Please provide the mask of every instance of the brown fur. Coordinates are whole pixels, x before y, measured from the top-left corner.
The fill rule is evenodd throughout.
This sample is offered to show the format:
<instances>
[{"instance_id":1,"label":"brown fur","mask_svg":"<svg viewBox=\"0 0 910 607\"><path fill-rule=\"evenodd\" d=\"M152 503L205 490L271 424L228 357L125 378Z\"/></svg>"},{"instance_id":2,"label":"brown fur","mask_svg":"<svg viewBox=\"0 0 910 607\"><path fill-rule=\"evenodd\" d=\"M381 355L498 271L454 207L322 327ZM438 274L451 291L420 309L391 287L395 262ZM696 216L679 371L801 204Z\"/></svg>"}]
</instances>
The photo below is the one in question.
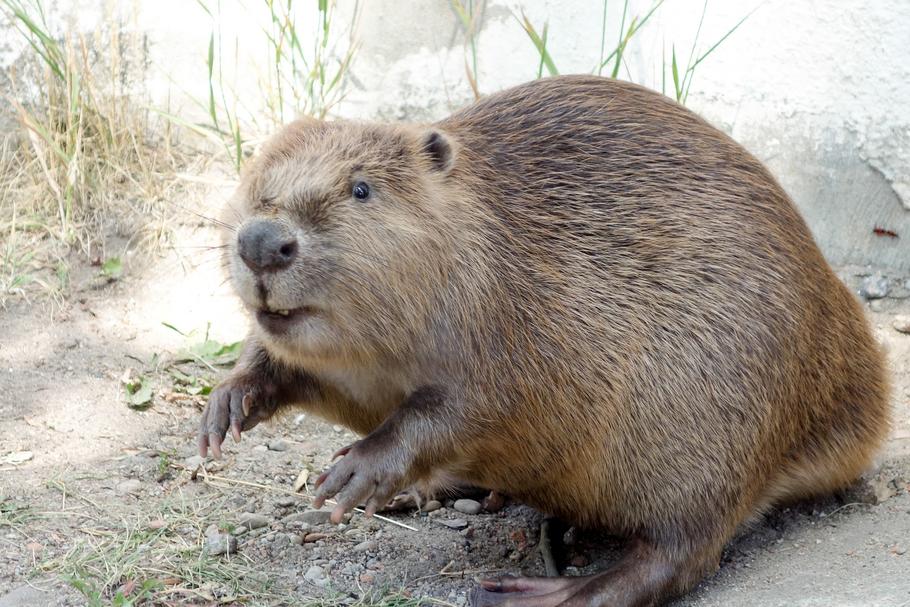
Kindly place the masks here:
<instances>
[{"instance_id":1,"label":"brown fur","mask_svg":"<svg viewBox=\"0 0 910 607\"><path fill-rule=\"evenodd\" d=\"M864 470L886 433L888 390L882 358L855 299L833 274L789 198L761 164L731 139L676 103L636 85L592 77L560 77L533 82L489 97L430 127L301 120L277 134L247 175L233 203L243 220L272 216L300 238L302 259L287 270L257 279L235 256L231 264L237 290L250 307L292 308L305 301L323 312L280 336L255 329L244 361L226 385L268 383L294 387L260 416L293 403L376 438L375 452L404 463L399 485L447 474L500 491L574 522L641 539L662 565L621 579L654 579L653 587L624 601L644 605L689 588L717 565L722 546L740 525L774 502L843 487ZM375 197L364 204L350 198L350 183L358 178L370 183ZM596 599L614 601L619 566ZM427 385L438 391L418 405L408 397Z\"/></svg>"}]
</instances>

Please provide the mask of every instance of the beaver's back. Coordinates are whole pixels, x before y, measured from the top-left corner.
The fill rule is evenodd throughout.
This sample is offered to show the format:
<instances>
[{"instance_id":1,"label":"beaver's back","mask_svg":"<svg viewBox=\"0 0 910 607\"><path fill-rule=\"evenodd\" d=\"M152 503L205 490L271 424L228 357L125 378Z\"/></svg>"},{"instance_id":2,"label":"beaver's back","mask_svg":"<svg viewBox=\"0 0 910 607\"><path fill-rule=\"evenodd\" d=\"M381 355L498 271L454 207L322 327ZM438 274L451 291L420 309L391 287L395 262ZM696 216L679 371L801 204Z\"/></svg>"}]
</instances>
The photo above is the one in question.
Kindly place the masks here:
<instances>
[{"instance_id":1,"label":"beaver's back","mask_svg":"<svg viewBox=\"0 0 910 607\"><path fill-rule=\"evenodd\" d=\"M751 508L792 478L782 471L789 462L831 458L830 445L842 445L864 466L886 429L886 391L882 361L855 300L827 266L798 212L765 168L738 144L674 102L635 85L593 77L563 77L534 82L485 99L439 124L461 147L452 176L476 196L476 220L511 311L502 314L525 326L508 328L514 348L505 354L499 341L487 350L489 375L478 382L502 394L502 458L519 442L542 459L506 473L480 462L478 476L511 485L557 453L574 450L577 457L556 467L553 478L527 488L523 497L552 510L562 499L576 519L622 519L628 512L668 514L676 503L713 512ZM855 473L852 465L838 481ZM522 487L503 487L522 495Z\"/></svg>"}]
</instances>

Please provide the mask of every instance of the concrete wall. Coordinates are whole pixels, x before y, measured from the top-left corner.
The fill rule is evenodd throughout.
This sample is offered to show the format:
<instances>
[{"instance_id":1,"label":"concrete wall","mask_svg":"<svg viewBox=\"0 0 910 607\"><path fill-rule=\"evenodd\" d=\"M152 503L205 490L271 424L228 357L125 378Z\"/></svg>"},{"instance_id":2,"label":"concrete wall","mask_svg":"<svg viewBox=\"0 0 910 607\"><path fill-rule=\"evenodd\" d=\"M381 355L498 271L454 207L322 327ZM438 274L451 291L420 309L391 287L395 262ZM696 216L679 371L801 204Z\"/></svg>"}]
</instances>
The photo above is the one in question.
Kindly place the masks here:
<instances>
[{"instance_id":1,"label":"concrete wall","mask_svg":"<svg viewBox=\"0 0 910 607\"><path fill-rule=\"evenodd\" d=\"M710 2L698 42L703 52L748 13L750 18L697 69L687 105L730 134L766 162L802 210L829 259L836 264L870 264L905 273L910 267L910 0L729 0ZM448 0L410 0L406 2L369 0L361 3L355 35L360 45L344 102L335 109L338 116L385 120L433 120L474 99L464 69L470 57L462 27ZM481 92L490 92L536 77L538 56L517 20L523 11L539 30L548 22L550 52L561 73L591 72L600 56L602 3L591 0L478 1L477 80ZM204 98L206 45L210 31L209 19L192 1L146 1L119 5L135 25L149 32L150 63L146 76L158 102L170 95L171 104L188 94ZM681 60L688 57L704 0L666 0L631 46L621 75L660 90L662 70L674 44ZM256 104L258 47L251 50L263 21L235 2L223 0L225 34L239 37L236 67L238 90L250 91L250 104ZM101 15L93 3L59 2L57 15L77 15L81 27ZM609 2L607 47L617 39L622 1ZM14 57L18 49L7 33L0 32L0 59ZM351 22L353 1L340 0L339 23ZM629 13L642 16L651 5L651 0L631 0ZM898 239L873 235L875 226L899 233Z\"/></svg>"}]
</instances>

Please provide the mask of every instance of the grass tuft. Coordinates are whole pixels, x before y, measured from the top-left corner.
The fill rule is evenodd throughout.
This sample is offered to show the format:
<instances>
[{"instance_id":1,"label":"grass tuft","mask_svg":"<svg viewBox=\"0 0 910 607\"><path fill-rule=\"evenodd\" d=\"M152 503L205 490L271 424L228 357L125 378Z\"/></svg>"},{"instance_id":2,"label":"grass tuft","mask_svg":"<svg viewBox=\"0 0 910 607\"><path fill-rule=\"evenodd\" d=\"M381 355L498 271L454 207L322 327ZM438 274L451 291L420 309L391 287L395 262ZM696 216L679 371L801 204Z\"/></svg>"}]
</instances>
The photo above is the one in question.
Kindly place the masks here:
<instances>
[{"instance_id":1,"label":"grass tuft","mask_svg":"<svg viewBox=\"0 0 910 607\"><path fill-rule=\"evenodd\" d=\"M614 47L607 53L608 24L607 17L607 0L603 0L602 8L600 56L592 72L602 76L608 68L610 77L618 79L625 64L624 58L635 37L663 5L666 0L656 0L642 16L630 16L629 10L630 4L629 0L624 0L622 14L618 30L618 37ZM691 50L685 66L681 67L677 58L675 45L671 45L671 59L668 66L665 55L662 59L662 93L667 95L666 84L667 71L671 75L673 86L673 95L676 101L685 104L690 91L696 68L705 60L730 36L741 26L752 13L746 15L704 52L696 55L701 30L707 10L707 0L705 1ZM549 75L555 75L559 73L547 46L548 32L548 21L539 32L522 10L521 18L515 17L538 53L540 59L537 69L537 77L542 78L544 67ZM631 81L633 77L626 66L626 76Z\"/></svg>"},{"instance_id":2,"label":"grass tuft","mask_svg":"<svg viewBox=\"0 0 910 607\"><path fill-rule=\"evenodd\" d=\"M350 25L351 36L345 38L337 33L336 0L319 0L303 13L312 19L301 19L301 8L295 8L294 0L266 0L251 12L250 18L255 20L257 10L264 11L266 24L253 48L242 48L239 39L227 39L221 27L220 3L207 0L196 1L211 19L212 27L206 54L208 98L199 104L207 116L207 123L195 126L197 131L209 135L221 144L238 173L256 144L272 131L292 118L304 115L324 118L343 98L346 79L357 48L352 36L360 8L355 2L354 21ZM236 65L240 56L259 56L263 50L268 61L256 71L265 75L260 87L267 110L264 123L259 112L244 107L240 97L231 85L224 68L227 63ZM233 48L229 55L225 48Z\"/></svg>"},{"instance_id":3,"label":"grass tuft","mask_svg":"<svg viewBox=\"0 0 910 607\"><path fill-rule=\"evenodd\" d=\"M92 37L70 31L58 34L49 22L41 0L0 0L0 12L8 19L28 48L9 72L11 90L7 98L18 128L0 147L0 241L6 242L0 253L0 304L11 292L23 294L31 284L50 290L66 290L66 258L73 249L90 258L104 257L109 237L157 242L166 228L165 203L175 186L170 177L184 165L184 158L174 146L170 127L137 103L138 86L125 75L137 71L143 60L143 42L138 35L124 35L114 18Z\"/></svg>"}]
</instances>

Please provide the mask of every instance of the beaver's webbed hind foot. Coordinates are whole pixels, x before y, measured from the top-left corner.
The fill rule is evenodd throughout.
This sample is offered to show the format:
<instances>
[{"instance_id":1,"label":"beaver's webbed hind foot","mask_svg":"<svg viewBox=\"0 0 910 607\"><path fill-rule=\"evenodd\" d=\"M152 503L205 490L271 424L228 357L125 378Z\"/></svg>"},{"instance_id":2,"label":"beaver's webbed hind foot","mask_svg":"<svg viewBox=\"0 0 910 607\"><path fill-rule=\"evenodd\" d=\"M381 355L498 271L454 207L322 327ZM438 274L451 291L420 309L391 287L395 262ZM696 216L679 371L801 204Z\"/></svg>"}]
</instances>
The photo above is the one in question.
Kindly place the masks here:
<instances>
[{"instance_id":1,"label":"beaver's webbed hind foot","mask_svg":"<svg viewBox=\"0 0 910 607\"><path fill-rule=\"evenodd\" d=\"M717 559L714 549L688 558L672 559L661 549L643 540L636 540L617 563L602 573L589 576L551 578L505 577L483 580L472 596L472 606L477 607L641 607L661 604L671 596L685 592L701 578L707 570L716 566Z\"/></svg>"}]
</instances>

